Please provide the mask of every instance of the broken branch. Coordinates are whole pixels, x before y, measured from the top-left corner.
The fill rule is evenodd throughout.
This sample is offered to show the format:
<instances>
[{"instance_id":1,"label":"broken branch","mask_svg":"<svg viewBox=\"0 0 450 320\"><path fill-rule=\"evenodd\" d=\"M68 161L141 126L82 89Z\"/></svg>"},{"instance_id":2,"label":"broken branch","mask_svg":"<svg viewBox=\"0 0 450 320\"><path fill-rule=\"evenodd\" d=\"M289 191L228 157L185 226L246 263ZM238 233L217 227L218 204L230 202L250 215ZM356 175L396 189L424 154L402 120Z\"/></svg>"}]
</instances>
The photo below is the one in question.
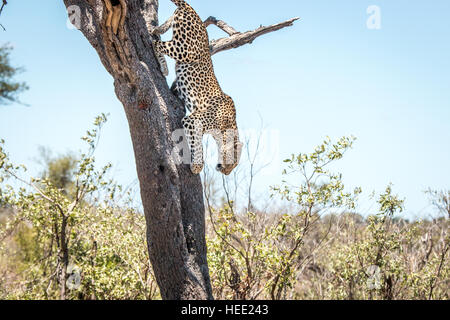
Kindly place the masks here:
<instances>
[{"instance_id":1,"label":"broken branch","mask_svg":"<svg viewBox=\"0 0 450 320\"><path fill-rule=\"evenodd\" d=\"M2 0L2 4L0 8L0 16L3 10L5 5L7 5L7 0ZM6 30L2 24L0 24L0 26L5 32Z\"/></svg>"},{"instance_id":2,"label":"broken branch","mask_svg":"<svg viewBox=\"0 0 450 320\"><path fill-rule=\"evenodd\" d=\"M222 20L218 20L214 17L210 16L209 18L204 21L205 28L212 24L216 25L218 27L228 34L230 36L231 36L240 32L237 31Z\"/></svg>"}]
</instances>

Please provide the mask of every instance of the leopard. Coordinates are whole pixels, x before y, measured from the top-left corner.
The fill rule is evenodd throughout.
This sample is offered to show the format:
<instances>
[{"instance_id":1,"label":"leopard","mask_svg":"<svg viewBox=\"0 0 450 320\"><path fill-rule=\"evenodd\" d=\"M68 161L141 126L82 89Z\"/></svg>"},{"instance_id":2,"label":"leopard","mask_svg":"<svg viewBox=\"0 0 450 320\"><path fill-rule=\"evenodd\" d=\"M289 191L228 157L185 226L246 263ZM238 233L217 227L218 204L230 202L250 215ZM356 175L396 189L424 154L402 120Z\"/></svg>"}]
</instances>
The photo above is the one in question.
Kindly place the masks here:
<instances>
[{"instance_id":1,"label":"leopard","mask_svg":"<svg viewBox=\"0 0 450 320\"><path fill-rule=\"evenodd\" d=\"M243 144L239 139L235 105L233 99L222 91L215 74L211 56L209 39L205 24L193 8L184 0L171 0L176 6L176 10L170 19L161 26L151 28L150 32L155 35L160 35L172 28L172 41L152 40L153 48L163 74L167 76L168 72L165 57L165 55L175 60L175 67L176 75L174 91L183 103L187 111L187 115L182 119L182 125L190 152L190 169L195 174L200 174L204 167L203 148L203 136L210 133L217 143L219 160L215 169L225 175L230 175L239 163L242 151Z\"/></svg>"}]
</instances>

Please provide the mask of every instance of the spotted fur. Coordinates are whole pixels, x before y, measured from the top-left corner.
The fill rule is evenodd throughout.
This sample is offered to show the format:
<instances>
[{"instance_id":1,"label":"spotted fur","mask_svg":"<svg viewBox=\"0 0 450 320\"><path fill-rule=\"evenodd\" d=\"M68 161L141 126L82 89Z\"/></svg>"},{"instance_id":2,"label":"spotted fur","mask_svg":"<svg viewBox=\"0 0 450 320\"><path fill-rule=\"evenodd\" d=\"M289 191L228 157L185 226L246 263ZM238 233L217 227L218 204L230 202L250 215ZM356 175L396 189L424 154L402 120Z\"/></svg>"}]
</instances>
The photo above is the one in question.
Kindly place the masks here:
<instances>
[{"instance_id":1,"label":"spotted fur","mask_svg":"<svg viewBox=\"0 0 450 320\"><path fill-rule=\"evenodd\" d=\"M191 113L182 120L185 133L191 152L191 171L196 174L201 172L204 166L202 138L204 134L212 134L218 145L219 151L219 158L217 170L228 176L238 164L243 145L239 140L236 118L236 112L233 100L223 92L215 76L210 53L208 33L201 19L190 5L183 0L171 0L177 7L172 20L173 37L171 41L155 41L154 46L157 56L167 55L176 61L176 90L179 97Z\"/></svg>"}]
</instances>

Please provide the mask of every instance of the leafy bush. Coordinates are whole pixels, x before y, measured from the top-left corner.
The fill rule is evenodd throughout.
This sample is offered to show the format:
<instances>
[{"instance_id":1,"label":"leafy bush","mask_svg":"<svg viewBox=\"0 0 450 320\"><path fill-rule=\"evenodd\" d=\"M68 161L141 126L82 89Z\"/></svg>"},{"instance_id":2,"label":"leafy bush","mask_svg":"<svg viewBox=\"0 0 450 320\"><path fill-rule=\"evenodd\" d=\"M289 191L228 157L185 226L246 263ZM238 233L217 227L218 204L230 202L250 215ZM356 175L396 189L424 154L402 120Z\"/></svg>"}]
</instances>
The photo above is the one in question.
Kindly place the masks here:
<instances>
[{"instance_id":1,"label":"leafy bush","mask_svg":"<svg viewBox=\"0 0 450 320\"><path fill-rule=\"evenodd\" d=\"M330 173L327 168L330 164L342 158L346 151L352 146L354 139L345 137L333 144L328 138L310 154L294 155L285 161L287 168L283 173L286 177L281 186L273 187L274 193L295 204L295 211L283 213L251 212L235 213L232 205L216 208L209 205L211 227L208 238L209 260L216 297L228 299L254 299L258 298L281 299L449 299L448 282L450 268L448 262L449 241L448 230L449 226L448 219L442 218L430 222L424 221L411 223L393 216L403 211L403 201L393 194L391 185L378 197L379 212L365 219L353 212L361 188L356 188L351 192L345 191L341 174Z\"/></svg>"},{"instance_id":2,"label":"leafy bush","mask_svg":"<svg viewBox=\"0 0 450 320\"><path fill-rule=\"evenodd\" d=\"M248 208L238 211L226 190L226 200L219 204L211 202L214 197L206 196L208 212L207 227L208 259L214 294L217 299L449 299L449 225L447 192L429 192L432 202L443 214L434 220L409 222L397 216L403 211L403 200L393 193L391 184L378 197L378 212L365 218L354 212L361 189L345 190L342 175L329 171L330 165L341 159L352 146L355 139L344 137L334 143L328 138L311 153L295 155L285 161L284 179L280 185L272 188L272 195L290 204L272 212L256 209L249 194ZM95 119L94 128L83 137L88 151L78 156L67 155L46 160L47 167L41 178L24 179L26 168L11 163L4 149L4 142L0 144L0 299L159 299L160 295L149 262L146 245L145 220L142 214L132 206L130 194L109 178L110 164L96 170L94 154L100 130L107 117L103 115ZM205 183L205 188L213 189L214 185Z\"/></svg>"},{"instance_id":3,"label":"leafy bush","mask_svg":"<svg viewBox=\"0 0 450 320\"><path fill-rule=\"evenodd\" d=\"M60 166L50 166L45 178L33 178L28 182L22 178L26 168L12 165L0 144L0 181L11 179L21 182L23 186L16 190L8 184L0 189L1 206L13 210L1 229L2 247L0 267L2 271L1 285L4 298L29 299L150 299L158 298L158 291L152 275L146 248L145 225L144 217L128 205L126 201L118 201L128 195L122 192L122 188L107 177L110 164L96 171L94 153L100 128L106 120L106 116L102 115L95 120L95 127L82 139L88 143L88 151L80 156L80 160L61 158L62 162L51 162L51 164L62 163L65 170L60 170ZM66 175L72 164L76 164L73 174Z\"/></svg>"}]
</instances>

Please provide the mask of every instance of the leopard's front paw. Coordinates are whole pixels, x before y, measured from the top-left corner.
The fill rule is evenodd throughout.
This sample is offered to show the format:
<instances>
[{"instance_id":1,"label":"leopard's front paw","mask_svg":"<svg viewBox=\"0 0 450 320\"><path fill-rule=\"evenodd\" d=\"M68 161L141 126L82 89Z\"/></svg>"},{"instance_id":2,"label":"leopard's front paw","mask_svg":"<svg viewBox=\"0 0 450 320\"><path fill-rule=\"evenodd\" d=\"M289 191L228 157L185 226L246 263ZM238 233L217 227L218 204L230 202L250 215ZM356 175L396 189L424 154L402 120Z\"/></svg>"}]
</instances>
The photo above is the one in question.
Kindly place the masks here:
<instances>
[{"instance_id":1,"label":"leopard's front paw","mask_svg":"<svg viewBox=\"0 0 450 320\"><path fill-rule=\"evenodd\" d=\"M161 70L162 73L166 78L169 74L169 72L166 60L164 56L158 49L157 44L158 46L158 41L154 40L152 43L153 49Z\"/></svg>"},{"instance_id":2,"label":"leopard's front paw","mask_svg":"<svg viewBox=\"0 0 450 320\"><path fill-rule=\"evenodd\" d=\"M166 61L164 57L162 57L161 61L158 61L160 66L160 69L163 75L166 77L170 74L169 73L168 67Z\"/></svg>"},{"instance_id":3,"label":"leopard's front paw","mask_svg":"<svg viewBox=\"0 0 450 320\"><path fill-rule=\"evenodd\" d=\"M148 30L151 35L158 35L156 31L157 29L158 28L150 24L147 25Z\"/></svg>"},{"instance_id":4,"label":"leopard's front paw","mask_svg":"<svg viewBox=\"0 0 450 320\"><path fill-rule=\"evenodd\" d=\"M191 166L190 167L193 174L200 174L203 169L204 164L191 164Z\"/></svg>"}]
</instances>

